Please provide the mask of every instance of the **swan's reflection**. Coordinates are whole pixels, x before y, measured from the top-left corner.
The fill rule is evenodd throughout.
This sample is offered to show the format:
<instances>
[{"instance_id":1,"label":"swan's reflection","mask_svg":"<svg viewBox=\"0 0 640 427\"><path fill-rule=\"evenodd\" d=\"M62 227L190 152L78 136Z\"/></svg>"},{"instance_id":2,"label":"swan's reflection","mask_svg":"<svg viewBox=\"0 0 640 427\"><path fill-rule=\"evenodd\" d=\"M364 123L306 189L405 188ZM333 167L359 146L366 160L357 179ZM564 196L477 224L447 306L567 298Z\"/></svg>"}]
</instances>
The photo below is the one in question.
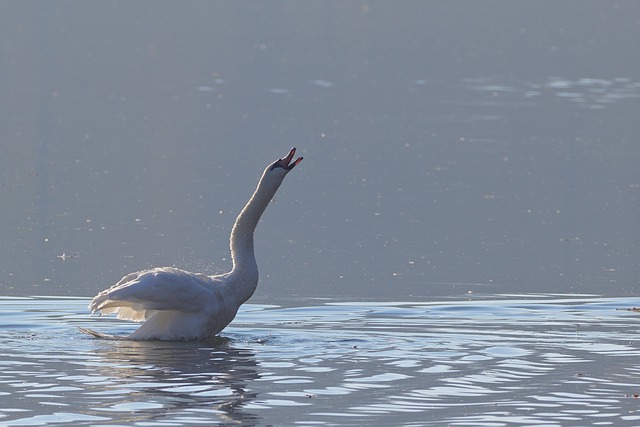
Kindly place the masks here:
<instances>
[{"instance_id":1,"label":"swan's reflection","mask_svg":"<svg viewBox=\"0 0 640 427\"><path fill-rule=\"evenodd\" d=\"M99 357L98 372L110 380L106 387L104 383L94 389L92 394L102 397L93 405L94 413L104 416L111 412L118 412L118 419L128 422L149 421L155 420L165 422L172 419L215 419L227 423L241 423L245 425L253 425L259 422L259 416L245 409L246 404L256 398L256 394L248 389L247 384L258 377L255 356L252 352L235 344L230 338L218 338L204 342L122 341L96 341L95 352ZM129 417L124 418L122 413L130 413Z\"/></svg>"}]
</instances>

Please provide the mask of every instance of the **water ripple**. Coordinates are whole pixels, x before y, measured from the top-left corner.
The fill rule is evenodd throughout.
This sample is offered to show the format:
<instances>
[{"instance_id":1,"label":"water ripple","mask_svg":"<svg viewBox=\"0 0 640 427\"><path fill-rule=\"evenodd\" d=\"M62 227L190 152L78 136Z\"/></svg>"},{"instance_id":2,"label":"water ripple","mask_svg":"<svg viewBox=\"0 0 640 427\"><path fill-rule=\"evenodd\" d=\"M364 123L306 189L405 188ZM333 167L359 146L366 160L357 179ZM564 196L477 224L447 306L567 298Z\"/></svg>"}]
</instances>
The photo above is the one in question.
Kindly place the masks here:
<instances>
[{"instance_id":1,"label":"water ripple","mask_svg":"<svg viewBox=\"0 0 640 427\"><path fill-rule=\"evenodd\" d=\"M3 399L0 421L3 425L43 425L65 423L100 425L232 424L241 423L245 425L294 424L360 425L364 423L399 425L505 426L530 424L555 426L590 425L633 426L639 422L637 364L639 354L637 313L617 309L640 306L640 299L599 298L595 296L511 295L457 302L399 303L332 303L309 307L246 306L221 339L202 342L138 342L93 340L76 332L76 324L124 334L132 328L123 322L87 317L84 298L0 298L0 395Z\"/></svg>"},{"instance_id":2,"label":"water ripple","mask_svg":"<svg viewBox=\"0 0 640 427\"><path fill-rule=\"evenodd\" d=\"M487 78L467 78L464 82L467 87L475 91L489 95L492 103L499 102L516 102L521 103L526 100L544 97L553 97L566 100L580 107L592 109L604 109L611 105L630 100L637 100L640 96L640 83L628 78L619 77L610 79L594 78L586 78L570 79L559 77L549 77L546 81L528 82L515 81L503 78Z\"/></svg>"}]
</instances>

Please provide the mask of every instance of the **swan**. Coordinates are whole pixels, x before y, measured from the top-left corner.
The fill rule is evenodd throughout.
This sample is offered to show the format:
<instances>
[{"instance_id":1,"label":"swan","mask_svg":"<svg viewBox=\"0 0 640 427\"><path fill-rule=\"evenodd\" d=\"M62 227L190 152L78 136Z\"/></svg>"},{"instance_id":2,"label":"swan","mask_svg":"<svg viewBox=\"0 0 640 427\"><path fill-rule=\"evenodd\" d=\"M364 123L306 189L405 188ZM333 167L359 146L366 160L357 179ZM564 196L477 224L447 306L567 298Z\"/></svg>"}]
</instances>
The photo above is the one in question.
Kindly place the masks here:
<instances>
[{"instance_id":1,"label":"swan","mask_svg":"<svg viewBox=\"0 0 640 427\"><path fill-rule=\"evenodd\" d=\"M113 313L119 318L138 322L143 321L139 328L128 336L116 336L84 328L78 328L83 332L97 338L141 340L189 340L213 337L224 329L234 318L240 306L252 296L258 284L258 269L254 252L254 231L260 218L286 176L304 158L300 157L292 162L296 149L292 148L286 156L270 164L264 171L255 191L236 219L230 235L230 246L232 261L232 270L225 274L210 276L194 273L171 267L161 267L135 272L124 276L119 282L97 294L88 307L92 313L108 314Z\"/></svg>"}]
</instances>

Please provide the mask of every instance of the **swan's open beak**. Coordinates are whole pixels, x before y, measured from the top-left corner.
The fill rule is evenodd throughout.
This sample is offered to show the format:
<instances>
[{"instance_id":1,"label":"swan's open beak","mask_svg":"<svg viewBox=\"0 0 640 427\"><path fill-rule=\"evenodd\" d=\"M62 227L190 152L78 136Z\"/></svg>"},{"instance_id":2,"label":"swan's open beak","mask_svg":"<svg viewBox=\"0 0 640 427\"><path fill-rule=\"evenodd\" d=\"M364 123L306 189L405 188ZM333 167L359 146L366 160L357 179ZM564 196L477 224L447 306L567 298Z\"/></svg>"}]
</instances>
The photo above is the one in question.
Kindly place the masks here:
<instances>
[{"instance_id":1,"label":"swan's open beak","mask_svg":"<svg viewBox=\"0 0 640 427\"><path fill-rule=\"evenodd\" d=\"M292 164L291 161L295 155L296 149L295 147L290 150L290 151L287 156L283 158L278 160L277 163L282 167L288 171L292 170L293 168L303 160L303 157L298 157Z\"/></svg>"}]
</instances>

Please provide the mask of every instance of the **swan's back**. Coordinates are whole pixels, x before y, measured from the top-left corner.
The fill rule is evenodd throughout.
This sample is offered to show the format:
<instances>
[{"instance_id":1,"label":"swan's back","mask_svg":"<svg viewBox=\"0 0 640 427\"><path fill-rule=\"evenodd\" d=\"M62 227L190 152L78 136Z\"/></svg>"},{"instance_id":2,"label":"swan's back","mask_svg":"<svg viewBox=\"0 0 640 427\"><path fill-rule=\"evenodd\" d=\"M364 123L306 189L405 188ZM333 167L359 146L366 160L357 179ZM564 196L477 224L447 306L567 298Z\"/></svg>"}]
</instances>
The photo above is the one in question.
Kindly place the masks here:
<instances>
[{"instance_id":1,"label":"swan's back","mask_svg":"<svg viewBox=\"0 0 640 427\"><path fill-rule=\"evenodd\" d=\"M225 295L225 276L213 277L192 273L172 267L162 267L130 274L124 277L116 284L100 293L94 298L89 307L91 311L106 314L114 313L118 318L135 321L145 321L138 330L128 337L132 339L186 339L201 338L219 333L234 317L239 305Z\"/></svg>"}]
</instances>

